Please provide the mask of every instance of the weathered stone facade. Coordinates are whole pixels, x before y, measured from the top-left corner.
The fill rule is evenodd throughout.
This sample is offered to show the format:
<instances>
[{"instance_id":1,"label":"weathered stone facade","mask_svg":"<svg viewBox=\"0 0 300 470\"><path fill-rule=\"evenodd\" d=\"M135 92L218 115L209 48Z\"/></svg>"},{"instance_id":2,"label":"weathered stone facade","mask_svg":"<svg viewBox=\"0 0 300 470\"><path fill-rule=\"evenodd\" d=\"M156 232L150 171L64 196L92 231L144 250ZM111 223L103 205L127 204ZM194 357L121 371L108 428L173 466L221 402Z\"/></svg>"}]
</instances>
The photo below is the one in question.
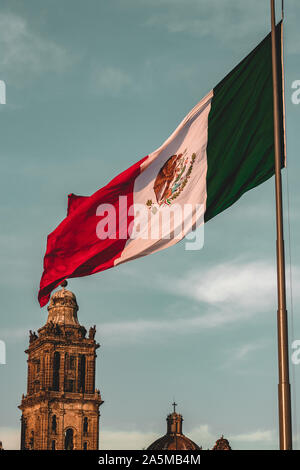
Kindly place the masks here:
<instances>
[{"instance_id":1,"label":"weathered stone facade","mask_svg":"<svg viewBox=\"0 0 300 470\"><path fill-rule=\"evenodd\" d=\"M38 330L38 334L30 332L30 341L29 348L25 351L28 355L28 368L27 395L22 397L22 401L19 407L22 411L21 426L21 449L49 450L78 449L97 450L99 438L99 407L103 403L99 390L95 390L95 372L96 350L99 346L94 339L96 331L95 327L90 328L88 336L85 328L79 324L77 317L78 306L75 295L71 292L65 289L66 281L63 287L52 295L48 308L48 318L46 324Z\"/></svg>"}]
</instances>

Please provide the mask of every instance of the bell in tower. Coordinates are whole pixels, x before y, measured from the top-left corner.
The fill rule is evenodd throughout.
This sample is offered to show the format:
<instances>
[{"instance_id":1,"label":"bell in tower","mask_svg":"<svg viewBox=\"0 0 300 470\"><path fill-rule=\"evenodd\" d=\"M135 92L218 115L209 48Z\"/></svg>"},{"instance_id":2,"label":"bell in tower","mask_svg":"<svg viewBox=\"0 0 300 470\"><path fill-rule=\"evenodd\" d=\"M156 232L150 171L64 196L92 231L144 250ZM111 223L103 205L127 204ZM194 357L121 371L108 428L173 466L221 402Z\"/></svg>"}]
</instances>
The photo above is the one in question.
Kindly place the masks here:
<instances>
[{"instance_id":1,"label":"bell in tower","mask_svg":"<svg viewBox=\"0 0 300 470\"><path fill-rule=\"evenodd\" d=\"M21 450L97 450L99 437L99 408L103 402L99 390L95 389L95 372L96 350L99 346L94 339L96 331L95 326L90 328L88 336L85 328L80 325L77 317L78 307L75 295L70 291L65 289L67 282L61 283L62 289L52 295L48 308L48 318L46 324L37 333L30 331L29 348L25 351L28 355L28 367L27 394L22 396L20 408L22 412L21 423Z\"/></svg>"}]
</instances>

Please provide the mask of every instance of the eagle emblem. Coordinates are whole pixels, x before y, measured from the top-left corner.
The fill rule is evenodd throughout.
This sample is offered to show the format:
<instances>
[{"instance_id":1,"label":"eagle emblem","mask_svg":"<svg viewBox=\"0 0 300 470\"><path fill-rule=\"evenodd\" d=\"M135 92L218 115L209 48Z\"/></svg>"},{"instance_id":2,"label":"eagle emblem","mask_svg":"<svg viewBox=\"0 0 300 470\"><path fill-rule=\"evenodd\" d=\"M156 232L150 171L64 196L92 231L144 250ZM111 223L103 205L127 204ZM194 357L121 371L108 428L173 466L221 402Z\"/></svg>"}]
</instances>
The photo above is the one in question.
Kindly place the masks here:
<instances>
[{"instance_id":1,"label":"eagle emblem","mask_svg":"<svg viewBox=\"0 0 300 470\"><path fill-rule=\"evenodd\" d=\"M157 206L168 205L172 204L172 201L178 197L178 196L183 190L191 174L196 157L194 152L190 158L186 155L187 151L186 149L184 152L176 155L171 155L160 169L154 183L153 188L155 195L156 201L148 200L146 204L155 214Z\"/></svg>"}]
</instances>

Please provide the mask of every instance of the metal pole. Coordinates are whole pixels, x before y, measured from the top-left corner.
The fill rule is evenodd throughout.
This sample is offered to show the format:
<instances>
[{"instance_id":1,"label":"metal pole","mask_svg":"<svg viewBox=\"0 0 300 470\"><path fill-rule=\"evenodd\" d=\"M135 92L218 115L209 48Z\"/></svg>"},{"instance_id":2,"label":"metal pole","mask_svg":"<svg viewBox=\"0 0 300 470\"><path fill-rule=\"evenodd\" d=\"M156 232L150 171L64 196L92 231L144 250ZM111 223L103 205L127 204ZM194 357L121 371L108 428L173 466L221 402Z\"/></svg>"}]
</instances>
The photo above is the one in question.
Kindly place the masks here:
<instances>
[{"instance_id":1,"label":"metal pole","mask_svg":"<svg viewBox=\"0 0 300 470\"><path fill-rule=\"evenodd\" d=\"M277 252L277 278L278 300L277 322L278 334L278 358L279 380L278 390L279 422L280 450L292 450L291 402L289 375L288 335L287 311L286 306L285 271L285 257L284 250L283 227L282 193L281 170L281 153L279 103L276 40L275 9L275 0L270 0L271 6L271 21L272 31L271 35L272 43L272 64L273 86L274 122L275 173L276 206Z\"/></svg>"}]
</instances>

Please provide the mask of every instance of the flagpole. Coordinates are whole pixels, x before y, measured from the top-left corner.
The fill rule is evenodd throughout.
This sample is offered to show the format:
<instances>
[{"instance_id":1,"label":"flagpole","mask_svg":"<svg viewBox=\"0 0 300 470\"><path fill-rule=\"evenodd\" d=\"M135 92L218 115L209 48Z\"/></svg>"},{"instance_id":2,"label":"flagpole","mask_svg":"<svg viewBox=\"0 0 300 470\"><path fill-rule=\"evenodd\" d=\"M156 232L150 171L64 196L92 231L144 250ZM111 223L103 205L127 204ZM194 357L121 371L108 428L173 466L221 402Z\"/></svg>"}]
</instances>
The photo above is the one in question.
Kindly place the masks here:
<instances>
[{"instance_id":1,"label":"flagpole","mask_svg":"<svg viewBox=\"0 0 300 470\"><path fill-rule=\"evenodd\" d=\"M277 254L277 279L278 301L277 321L278 337L278 366L279 374L278 395L279 417L279 428L280 450L292 450L292 444L291 405L291 399L289 377L288 328L286 304L285 262L283 231L282 187L281 176L282 146L281 148L280 131L279 96L276 39L275 8L275 0L270 0L271 7L272 45L272 65L273 87L274 138L275 158L275 182L276 204L276 218L277 240L276 252Z\"/></svg>"}]
</instances>

